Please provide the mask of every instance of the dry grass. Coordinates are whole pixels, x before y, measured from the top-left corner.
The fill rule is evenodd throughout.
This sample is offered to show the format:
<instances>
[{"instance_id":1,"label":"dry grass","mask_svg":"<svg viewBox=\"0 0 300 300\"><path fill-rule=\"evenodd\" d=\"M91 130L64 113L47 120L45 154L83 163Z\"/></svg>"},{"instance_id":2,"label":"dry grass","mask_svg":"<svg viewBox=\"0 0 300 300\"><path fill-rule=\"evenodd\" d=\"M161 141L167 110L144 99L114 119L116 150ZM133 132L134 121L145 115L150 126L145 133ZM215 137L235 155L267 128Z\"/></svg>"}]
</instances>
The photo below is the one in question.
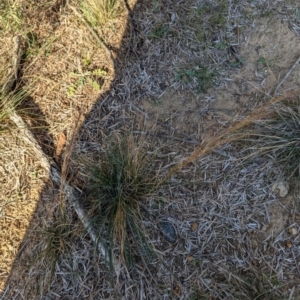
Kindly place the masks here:
<instances>
[{"instance_id":1,"label":"dry grass","mask_svg":"<svg viewBox=\"0 0 300 300\"><path fill-rule=\"evenodd\" d=\"M0 29L2 33L4 32L8 32L13 33L18 32L23 29L22 28L22 15L20 7L18 3L12 1L6 0L5 0L1 2L0 7Z\"/></svg>"},{"instance_id":2,"label":"dry grass","mask_svg":"<svg viewBox=\"0 0 300 300\"><path fill-rule=\"evenodd\" d=\"M1 178L0 182L2 187L10 187L1 189L0 203L1 241L1 276L4 280L9 275L14 261L21 246L26 235L26 231L30 224L32 215L33 215L42 190L42 186L47 179L48 175L37 160L32 152L23 141L19 138L20 132L11 126L9 132L2 133L0 138L1 164L0 172ZM5 282L1 282L2 287Z\"/></svg>"},{"instance_id":3,"label":"dry grass","mask_svg":"<svg viewBox=\"0 0 300 300\"><path fill-rule=\"evenodd\" d=\"M285 176L288 178L300 176L299 175L300 158L299 153L299 95L292 102L291 100L274 107L272 118L267 118L263 120L257 120L252 128L246 131L245 134L244 142L248 144L248 155L245 151L245 159L250 159L254 156L259 156L266 155L272 158L275 162L283 167L285 171Z\"/></svg>"},{"instance_id":4,"label":"dry grass","mask_svg":"<svg viewBox=\"0 0 300 300\"><path fill-rule=\"evenodd\" d=\"M299 94L299 90L282 96L273 97L263 105L256 109L242 120L230 125L228 128L222 129L213 137L208 140L204 140L194 151L190 156L173 167L166 176L162 179L162 183L169 179L172 175L199 157L202 157L227 143L237 140L241 140L245 136L249 135L248 131L242 132L241 130L255 122L255 121L265 119L270 114L269 109L275 104L290 98L297 97ZM285 131L283 131L283 135L277 144L276 143L277 138L276 133L278 129L274 126L270 126L271 133L261 136L267 138L267 146L273 136L276 145L270 146L262 147L260 151L275 150L281 152L281 149L286 149L288 153L294 152L293 149L296 151L295 156L298 162L298 155L297 151L298 141L297 135L298 131L297 128L298 119L296 114L290 109L289 121L285 122L285 118L279 126L286 126ZM294 138L291 138L289 132L294 132L293 133ZM262 123L267 122L266 120L262 121ZM290 131L286 133L286 130ZM259 135L254 133L253 135Z\"/></svg>"},{"instance_id":5,"label":"dry grass","mask_svg":"<svg viewBox=\"0 0 300 300\"><path fill-rule=\"evenodd\" d=\"M35 137L48 153L63 153L55 158L58 164L68 161L65 147L74 142L73 153L100 171L92 174L76 159L63 166L64 181L81 188L88 204L95 203L90 214L101 215L103 203L87 201L103 199L103 173L110 184L114 164L101 161L109 154L105 137L116 132L121 135L127 132L147 137L153 133L143 129L156 123L156 134L152 147L160 150L154 155L149 149L142 155L135 143L117 149L133 158L131 166L120 164L118 171L130 175L130 169L137 172L142 183L155 172L143 169L149 161L160 173L158 190L149 194L138 184L133 199L131 193L120 194L107 205L124 196L130 205L127 216L101 221L104 228L109 227L107 240L113 254L126 256L125 249L130 245L135 262L133 270L122 264L115 276L110 273L104 256L98 251L74 212L74 207L65 201L62 189L50 182L46 185L47 176L29 146L21 140L17 129L1 135L0 189L5 191L1 196L1 237L1 277L6 279L19 245L2 242L11 234L16 242L22 239L41 195L40 203L16 262L1 297L7 299L191 299L299 299L299 243L300 218L296 183L292 184L290 195L282 200L272 192L272 184L279 180L288 180L297 163L289 171L284 165L288 162L284 150L290 153L289 161L296 162L298 139L292 132L299 124L298 111L287 108L277 111L285 123L268 123L265 117L280 105L273 105L296 92L271 99L255 91L245 92L248 106L240 106L239 114L230 112L231 124L214 115L205 114L213 108L215 94L223 91L234 79L234 74L249 66L247 59L238 53L259 19L262 23L267 15L287 22L294 33L300 35L297 1L279 1L267 4L263 1L214 1L188 0L184 5L179 1L122 2L106 1L113 6L101 7L101 13L95 13L95 1L80 3L55 0L32 4L20 0L20 11L9 0L1 3L0 31L8 45L1 50L1 64L10 68L11 32L22 34L26 51L22 65L21 85L33 87L26 105L35 112L36 120L23 116L29 128L35 125ZM160 220L166 220L175 227L177 235L176 243L169 243L160 232ZM131 217L137 217L137 224L147 231L146 239L134 240L130 234ZM150 110L143 110L146 99L156 103L158 112L167 107L167 113L156 119ZM137 245L148 243L158 251L162 260L145 255ZM255 136L256 150L251 137L257 133L244 129L254 122L257 129L263 130L264 141ZM202 76L201 70L217 71L217 76ZM278 82L284 76L268 65ZM6 67L0 71L2 85L7 75ZM74 123L82 125L74 140ZM87 188L93 179L97 186L89 192ZM282 84L282 90L295 89L293 85ZM272 138L274 130L283 132L277 139ZM180 105L174 108L170 104L179 98ZM128 12L124 7L132 9L127 27ZM191 102L196 104L184 115ZM120 210L116 209L113 215L120 216ZM241 137L249 139L232 143ZM64 145L58 139L65 136ZM232 44L236 52L229 51ZM297 79L296 68L292 75ZM246 155L252 160L242 160ZM283 220L279 225L273 220Z\"/></svg>"},{"instance_id":6,"label":"dry grass","mask_svg":"<svg viewBox=\"0 0 300 300\"><path fill-rule=\"evenodd\" d=\"M86 1L82 1L82 4L81 4L84 15L92 26L102 25L106 23L110 20L116 18L120 14L121 10L121 6L123 2L119 0L88 0Z\"/></svg>"},{"instance_id":7,"label":"dry grass","mask_svg":"<svg viewBox=\"0 0 300 300\"><path fill-rule=\"evenodd\" d=\"M19 90L17 93L13 92L8 93L4 91L0 92L0 132L10 130L10 129L12 125L10 121L10 116L26 98L27 93L24 91Z\"/></svg>"}]
</instances>

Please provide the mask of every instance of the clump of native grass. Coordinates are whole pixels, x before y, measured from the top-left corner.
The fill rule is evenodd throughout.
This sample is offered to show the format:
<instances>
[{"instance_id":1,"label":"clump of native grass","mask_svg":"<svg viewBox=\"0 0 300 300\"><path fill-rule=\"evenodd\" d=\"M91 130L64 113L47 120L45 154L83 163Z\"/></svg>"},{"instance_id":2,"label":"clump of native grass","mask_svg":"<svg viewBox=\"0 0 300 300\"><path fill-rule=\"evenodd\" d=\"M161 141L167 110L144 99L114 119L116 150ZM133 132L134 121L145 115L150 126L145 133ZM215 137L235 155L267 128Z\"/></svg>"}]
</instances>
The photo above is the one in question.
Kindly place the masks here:
<instances>
[{"instance_id":1,"label":"clump of native grass","mask_svg":"<svg viewBox=\"0 0 300 300\"><path fill-rule=\"evenodd\" d=\"M274 112L271 118L265 119L255 122L254 126L246 133L247 135L244 139L249 145L247 151L251 151L249 155L244 157L249 158L260 155L267 155L272 158L275 162L283 167L288 177L299 176L300 174L299 170L300 166L300 101L298 97L298 101L289 101L289 103L282 103L274 108Z\"/></svg>"},{"instance_id":2,"label":"clump of native grass","mask_svg":"<svg viewBox=\"0 0 300 300\"><path fill-rule=\"evenodd\" d=\"M296 96L297 92L292 92L285 95L272 98L244 118L219 131L214 137L203 141L189 156L172 167L166 175L158 180L158 175L153 166L153 157L148 157L146 144L136 140L133 136L126 136L114 135L107 140L101 157L95 162L85 162L83 173L87 179L87 189L85 204L88 209L92 227L98 231L98 237L100 241L108 246L108 258L112 267L114 255L119 253L119 258L129 266L133 266L137 259L142 259L147 266L147 259L154 256L155 250L147 237L143 222L147 214L145 199L162 185L175 173L197 159L228 143L250 139L251 133L245 129L263 119L263 124L267 124L266 117L270 115L270 108L276 105L280 106L282 101ZM272 118L268 127L271 133L260 135L265 138L269 137L275 144L262 149L276 152L283 160L295 163L299 157L299 116L296 110L287 105L286 114L277 112L278 118ZM259 136L258 132L253 132L253 140ZM280 134L276 136L279 130Z\"/></svg>"},{"instance_id":3,"label":"clump of native grass","mask_svg":"<svg viewBox=\"0 0 300 300\"><path fill-rule=\"evenodd\" d=\"M86 1L82 1L81 6L83 12L87 20L90 24L94 26L101 25L105 24L108 21L115 18L120 14L121 10L121 1L119 0L84 0Z\"/></svg>"},{"instance_id":4,"label":"clump of native grass","mask_svg":"<svg viewBox=\"0 0 300 300\"><path fill-rule=\"evenodd\" d=\"M23 90L19 90L18 92L7 92L7 90L4 86L0 91L0 132L8 131L9 130L11 126L10 117L16 110L20 105L26 97L27 93Z\"/></svg>"},{"instance_id":5,"label":"clump of native grass","mask_svg":"<svg viewBox=\"0 0 300 300\"><path fill-rule=\"evenodd\" d=\"M259 122L259 120L266 120L267 116L270 116L270 109L275 105L281 103L287 99L295 99L298 95L299 91L294 91L281 96L273 97L264 104L254 110L244 118L231 124L226 128L219 130L216 135L208 139L204 139L194 150L189 156L178 163L173 167L169 171L160 181L160 185L167 181L172 175L198 158L203 157L220 147L230 142L245 141L247 140L254 141L254 138L250 140L249 136L257 137L259 136L258 132L244 129L254 124ZM293 143L285 144L285 146L289 145L289 147L285 147L285 149L296 149L292 145L298 144L297 134L292 134L294 137ZM297 118L295 113L293 116L290 126L294 126L293 123L298 122L299 114ZM287 141L287 134L284 139L281 135L281 141ZM278 145L272 149L279 149L283 151L284 147L278 148ZM276 129L271 133L274 134L276 140ZM270 118L270 122L274 122L274 118ZM291 128L291 132L294 132L295 128ZM292 111L290 107L289 109L290 113ZM282 112L279 116L283 116ZM295 151L291 153L299 153ZM292 100L289 101L290 104ZM297 107L298 110L299 105Z\"/></svg>"},{"instance_id":6,"label":"clump of native grass","mask_svg":"<svg viewBox=\"0 0 300 300\"><path fill-rule=\"evenodd\" d=\"M153 193L158 185L158 177L154 169L152 158L146 153L149 148L145 140L138 139L131 135L121 136L117 134L113 134L106 142L103 153L96 162L90 163L84 162L85 175L88 180L87 192L85 203L88 209L92 227L97 231L99 241L105 243L108 247L108 260L112 266L114 258L118 256L120 261L130 268L134 266L136 262L141 261L147 267L148 262L155 257L156 251L147 236L146 230L143 224L143 220L147 218L146 203L146 198Z\"/></svg>"},{"instance_id":7,"label":"clump of native grass","mask_svg":"<svg viewBox=\"0 0 300 300\"><path fill-rule=\"evenodd\" d=\"M82 229L72 218L62 203L56 211L51 222L47 222L38 232L41 236L41 241L39 245L40 249L37 256L37 261L42 271L43 276L40 277L40 281L42 294L49 288L52 282L56 266L60 261L70 257L72 250L72 248L75 244L75 239L79 236Z\"/></svg>"},{"instance_id":8,"label":"clump of native grass","mask_svg":"<svg viewBox=\"0 0 300 300\"><path fill-rule=\"evenodd\" d=\"M71 248L71 237L75 227L74 224L67 222L66 218L63 217L49 225L42 231L45 241L45 248L41 252L40 256L49 270L50 270L51 276L54 275L55 265L61 255L67 253Z\"/></svg>"}]
</instances>

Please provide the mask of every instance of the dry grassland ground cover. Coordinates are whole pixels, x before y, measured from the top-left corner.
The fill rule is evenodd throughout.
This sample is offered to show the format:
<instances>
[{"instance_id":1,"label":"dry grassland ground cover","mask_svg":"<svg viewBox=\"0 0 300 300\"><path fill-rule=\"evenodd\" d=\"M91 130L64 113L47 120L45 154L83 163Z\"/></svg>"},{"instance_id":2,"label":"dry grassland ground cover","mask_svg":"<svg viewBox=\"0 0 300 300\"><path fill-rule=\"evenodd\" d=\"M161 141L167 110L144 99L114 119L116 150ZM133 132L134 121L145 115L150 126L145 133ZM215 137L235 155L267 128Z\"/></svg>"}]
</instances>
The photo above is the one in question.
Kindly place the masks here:
<instances>
[{"instance_id":1,"label":"dry grassland ground cover","mask_svg":"<svg viewBox=\"0 0 300 300\"><path fill-rule=\"evenodd\" d=\"M0 118L0 265L1 299L271 299L300 299L300 216L299 212L300 106L298 93L300 77L300 7L297 0L276 1L250 0L125 1L113 0L64 1L4 0L0 2L0 85L1 89ZM96 236L83 221L81 211L85 213ZM60 173L61 186L53 177ZM22 100L15 110L10 108Z\"/></svg>"}]
</instances>

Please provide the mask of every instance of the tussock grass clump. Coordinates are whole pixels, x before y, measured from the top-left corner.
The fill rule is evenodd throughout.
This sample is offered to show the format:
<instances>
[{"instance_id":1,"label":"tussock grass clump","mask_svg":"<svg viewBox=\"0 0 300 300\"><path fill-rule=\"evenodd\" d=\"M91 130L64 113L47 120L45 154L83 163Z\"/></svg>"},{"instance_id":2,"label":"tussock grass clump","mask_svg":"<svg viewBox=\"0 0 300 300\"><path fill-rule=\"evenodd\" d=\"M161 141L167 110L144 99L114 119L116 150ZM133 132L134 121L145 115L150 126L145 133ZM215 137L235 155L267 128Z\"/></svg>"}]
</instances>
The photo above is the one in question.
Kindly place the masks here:
<instances>
[{"instance_id":1,"label":"tussock grass clump","mask_svg":"<svg viewBox=\"0 0 300 300\"><path fill-rule=\"evenodd\" d=\"M276 108L272 117L268 119L257 121L254 127L250 130L249 134L244 140L251 143L249 148L252 152L249 157L260 155L267 155L272 158L279 164L283 166L288 176L300 175L299 173L300 159L300 103L283 104Z\"/></svg>"},{"instance_id":2,"label":"tussock grass clump","mask_svg":"<svg viewBox=\"0 0 300 300\"><path fill-rule=\"evenodd\" d=\"M298 95L298 91L287 93L281 96L273 97L264 104L254 110L244 118L232 124L226 128L222 129L213 137L209 139L204 139L194 150L190 155L190 156L176 164L175 166L171 168L167 174L160 181L160 185L167 181L172 175L180 170L199 157L203 157L214 150L221 147L225 144L230 142L245 141L254 141L257 146L257 137L259 136L258 132L254 130L251 133L251 130L245 132L245 128L250 126L262 119L265 120L270 114L270 106L280 103L287 99L291 99ZM270 123L274 120L272 117ZM253 140L250 137L252 134ZM249 150L249 147L246 149Z\"/></svg>"},{"instance_id":3,"label":"tussock grass clump","mask_svg":"<svg viewBox=\"0 0 300 300\"><path fill-rule=\"evenodd\" d=\"M88 194L86 201L90 214L91 223L98 233L100 241L105 241L108 245L109 262L112 262L113 253L118 253L121 261L125 262L126 266L132 266L136 261L141 259L146 265L146 261L152 257L155 252L153 247L148 238L142 220L146 217L145 200L155 189L158 185L157 181L157 177L153 169L152 163L147 152L147 146L145 141L138 140L132 136L127 136L121 137L117 135L113 135L107 143L103 155L97 163L93 165L90 164L86 165L87 173L89 179Z\"/></svg>"},{"instance_id":4,"label":"tussock grass clump","mask_svg":"<svg viewBox=\"0 0 300 300\"><path fill-rule=\"evenodd\" d=\"M51 274L53 275L56 262L57 262L61 254L65 253L71 249L71 242L70 244L72 234L74 231L75 226L69 223L63 218L57 221L50 225L43 231L43 235L46 241L45 245L46 245L45 249L41 252L41 256L44 260L46 265L50 266Z\"/></svg>"},{"instance_id":5,"label":"tussock grass clump","mask_svg":"<svg viewBox=\"0 0 300 300\"><path fill-rule=\"evenodd\" d=\"M85 0L87 1L82 1L81 7L86 18L90 24L94 26L101 25L105 24L108 21L117 17L121 11L121 1L119 0Z\"/></svg>"},{"instance_id":6,"label":"tussock grass clump","mask_svg":"<svg viewBox=\"0 0 300 300\"><path fill-rule=\"evenodd\" d=\"M0 93L0 132L6 131L10 128L9 126L10 122L9 118L11 114L12 114L25 98L26 96L26 92L22 90L21 90L17 92L13 92L7 93L4 87Z\"/></svg>"},{"instance_id":7,"label":"tussock grass clump","mask_svg":"<svg viewBox=\"0 0 300 300\"><path fill-rule=\"evenodd\" d=\"M78 231L78 226L69 220L69 219L64 212L60 212L54 221L50 223L39 231L40 236L42 241L40 244L42 246L39 251L37 257L37 263L40 267L42 274L40 278L41 289L42 295L49 288L51 284L56 270L56 266L63 260L70 256L74 245L74 241Z\"/></svg>"}]
</instances>

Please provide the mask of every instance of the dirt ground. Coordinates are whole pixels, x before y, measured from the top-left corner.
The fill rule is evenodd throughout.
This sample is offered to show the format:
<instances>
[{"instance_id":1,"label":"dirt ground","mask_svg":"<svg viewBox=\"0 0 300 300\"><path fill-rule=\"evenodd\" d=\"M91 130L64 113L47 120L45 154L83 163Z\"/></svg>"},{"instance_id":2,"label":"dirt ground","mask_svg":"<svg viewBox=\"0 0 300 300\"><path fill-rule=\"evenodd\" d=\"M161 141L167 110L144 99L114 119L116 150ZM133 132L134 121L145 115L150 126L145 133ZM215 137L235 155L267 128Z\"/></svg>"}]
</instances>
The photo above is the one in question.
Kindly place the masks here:
<instances>
[{"instance_id":1,"label":"dirt ground","mask_svg":"<svg viewBox=\"0 0 300 300\"><path fill-rule=\"evenodd\" d=\"M300 66L293 67L300 54L300 8L297 1L208 1L194 0L184 1L127 1L117 18L109 21L103 26L87 26L79 15L80 7L76 1L19 1L15 3L23 18L21 28L17 26L9 31L1 30L1 64L7 66L0 73L3 78L11 66L12 37L20 33L26 54L22 60L20 86L29 88L29 95L22 107L20 114L45 153L62 168L67 163L66 179L73 185L84 191L84 179L80 176L82 166L75 160L67 160L68 146L73 143L72 151L76 156L89 159L101 154L104 137L113 132L131 132L141 136L153 132L153 143L162 147L159 160L163 173L182 159L188 156L201 141L214 137L222 127L245 116L271 96L298 89L300 80ZM298 299L300 292L299 272L300 244L299 184L292 178L286 178L282 167L267 157L258 157L243 166L237 162L244 151L230 143L197 160L171 177L168 183L154 196L149 199L149 237L162 255L168 269L157 261L149 263L152 277L139 265L133 278L124 268L113 281L101 253L95 253L93 244L71 206L64 203L72 230L69 251L61 254L54 263L54 273L43 254L47 244L46 230L57 221L62 203L60 188L51 181L49 170L44 169L32 149L23 141L19 129L11 125L11 132L0 134L0 229L0 299L249 299ZM172 222L178 236L175 243L166 242L157 227L162 218ZM271 187L277 182L289 183L288 194L282 197ZM95 33L108 45L108 49L95 37ZM292 68L291 73L281 86L280 82Z\"/></svg>"}]
</instances>

